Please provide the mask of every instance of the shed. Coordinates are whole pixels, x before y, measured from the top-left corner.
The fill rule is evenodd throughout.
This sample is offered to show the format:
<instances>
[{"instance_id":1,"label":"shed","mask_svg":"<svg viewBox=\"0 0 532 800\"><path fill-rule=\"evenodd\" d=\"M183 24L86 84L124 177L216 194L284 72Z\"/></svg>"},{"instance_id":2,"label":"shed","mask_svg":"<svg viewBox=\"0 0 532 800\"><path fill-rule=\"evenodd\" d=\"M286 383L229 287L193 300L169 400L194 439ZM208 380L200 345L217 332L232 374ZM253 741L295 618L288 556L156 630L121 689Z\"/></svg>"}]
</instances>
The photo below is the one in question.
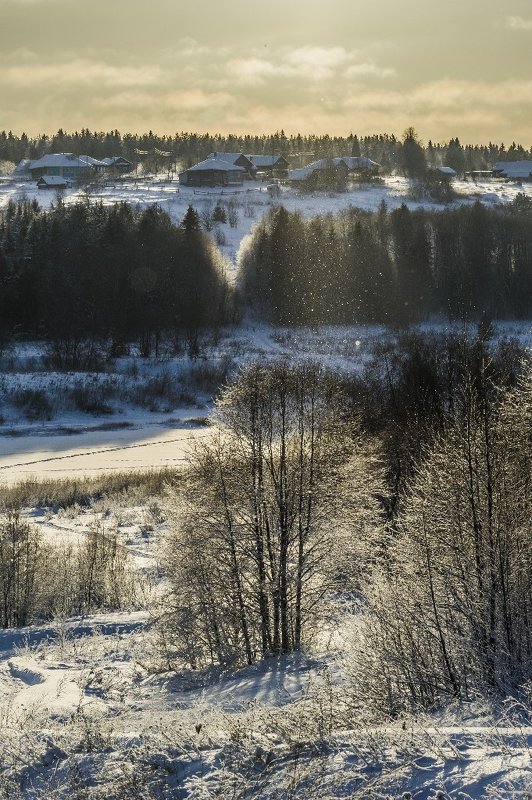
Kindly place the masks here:
<instances>
[{"instance_id":1,"label":"shed","mask_svg":"<svg viewBox=\"0 0 532 800\"><path fill-rule=\"evenodd\" d=\"M60 176L49 175L44 175L37 181L37 185L38 189L62 189L66 188L69 184L64 178Z\"/></svg>"}]
</instances>

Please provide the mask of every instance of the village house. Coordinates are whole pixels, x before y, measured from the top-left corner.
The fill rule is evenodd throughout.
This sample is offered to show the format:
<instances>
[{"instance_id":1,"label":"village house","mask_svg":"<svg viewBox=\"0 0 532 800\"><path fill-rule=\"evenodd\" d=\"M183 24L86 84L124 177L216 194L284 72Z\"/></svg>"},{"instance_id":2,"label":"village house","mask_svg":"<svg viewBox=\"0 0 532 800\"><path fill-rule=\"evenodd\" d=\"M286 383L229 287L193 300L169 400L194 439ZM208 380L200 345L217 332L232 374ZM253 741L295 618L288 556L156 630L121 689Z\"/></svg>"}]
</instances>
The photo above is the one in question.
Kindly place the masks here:
<instances>
[{"instance_id":1,"label":"village house","mask_svg":"<svg viewBox=\"0 0 532 800\"><path fill-rule=\"evenodd\" d=\"M379 173L380 165L368 158L363 156L356 157L340 157L329 159L321 159L305 166L290 171L288 175L289 182L296 186L309 190L320 189L340 189L345 187L349 176L357 174L362 177L370 177Z\"/></svg>"},{"instance_id":2,"label":"village house","mask_svg":"<svg viewBox=\"0 0 532 800\"><path fill-rule=\"evenodd\" d=\"M286 177L291 163L283 156L279 154L275 155L248 155L247 158L251 161L255 177Z\"/></svg>"},{"instance_id":3,"label":"village house","mask_svg":"<svg viewBox=\"0 0 532 800\"><path fill-rule=\"evenodd\" d=\"M77 182L92 178L99 172L103 171L106 166L103 162L86 155L77 156L70 153L56 153L54 154L48 154L27 164L25 169L31 176L31 180L37 180L42 177L47 176L56 176L61 177L70 182Z\"/></svg>"},{"instance_id":4,"label":"village house","mask_svg":"<svg viewBox=\"0 0 532 800\"><path fill-rule=\"evenodd\" d=\"M247 173L247 169L230 161L213 157L199 163L180 173L179 178L180 184L187 186L218 186L241 185Z\"/></svg>"},{"instance_id":5,"label":"village house","mask_svg":"<svg viewBox=\"0 0 532 800\"><path fill-rule=\"evenodd\" d=\"M496 177L503 177L509 180L518 181L532 181L532 161L528 160L520 160L522 161L506 162L499 162L494 165L493 172Z\"/></svg>"},{"instance_id":6,"label":"village house","mask_svg":"<svg viewBox=\"0 0 532 800\"><path fill-rule=\"evenodd\" d=\"M208 159L214 159L226 161L235 166L243 167L248 174L248 177L251 177L253 172L253 164L249 156L247 156L242 153L218 152L214 152L209 155Z\"/></svg>"},{"instance_id":7,"label":"village house","mask_svg":"<svg viewBox=\"0 0 532 800\"><path fill-rule=\"evenodd\" d=\"M133 168L133 164L122 156L112 156L101 159L102 163L106 166L106 172L121 174L123 174L131 172Z\"/></svg>"}]
</instances>

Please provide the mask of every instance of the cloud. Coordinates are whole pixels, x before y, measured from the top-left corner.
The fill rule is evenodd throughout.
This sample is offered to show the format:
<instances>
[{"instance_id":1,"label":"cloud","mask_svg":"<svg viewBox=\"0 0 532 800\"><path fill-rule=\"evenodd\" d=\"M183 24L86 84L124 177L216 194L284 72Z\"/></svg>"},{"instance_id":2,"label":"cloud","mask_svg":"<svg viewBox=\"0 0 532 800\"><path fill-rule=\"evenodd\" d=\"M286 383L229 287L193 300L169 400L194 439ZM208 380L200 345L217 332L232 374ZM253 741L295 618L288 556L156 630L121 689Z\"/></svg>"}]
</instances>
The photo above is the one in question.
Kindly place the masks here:
<instances>
[{"instance_id":1,"label":"cloud","mask_svg":"<svg viewBox=\"0 0 532 800\"><path fill-rule=\"evenodd\" d=\"M5 5L9 5L13 6L20 5L33 5L49 3L50 4L55 4L62 3L64 4L72 2L72 0L0 0L0 6Z\"/></svg>"},{"instance_id":2,"label":"cloud","mask_svg":"<svg viewBox=\"0 0 532 800\"><path fill-rule=\"evenodd\" d=\"M525 19L519 16L511 16L506 19L506 23L507 27L513 30L528 31L532 31L532 19Z\"/></svg>"},{"instance_id":3,"label":"cloud","mask_svg":"<svg viewBox=\"0 0 532 800\"><path fill-rule=\"evenodd\" d=\"M363 60L359 51L349 51L342 47L316 47L306 46L289 50L285 49L269 54L268 58L258 54L231 59L227 64L228 73L241 84L258 86L274 80L308 81L317 82L341 82L343 78L379 77L384 78L394 77L395 73L394 69L381 67L369 60Z\"/></svg>"},{"instance_id":4,"label":"cloud","mask_svg":"<svg viewBox=\"0 0 532 800\"><path fill-rule=\"evenodd\" d=\"M49 58L25 48L0 55L0 100L6 127L35 133L56 128L103 127L139 131L150 129L166 132L185 130L255 133L283 128L289 132L344 134L353 129L361 133L400 131L413 124L424 138L443 139L458 135L462 140L514 139L530 145L532 80L413 80L409 84L376 52L344 47L260 47L205 45L187 37L163 51L149 50L132 61L133 55L111 51L85 50L83 55L57 50Z\"/></svg>"},{"instance_id":5,"label":"cloud","mask_svg":"<svg viewBox=\"0 0 532 800\"><path fill-rule=\"evenodd\" d=\"M397 72L392 68L386 68L380 67L373 63L369 62L366 62L352 65L345 71L345 77L350 78L358 78L366 76L372 76L386 78L396 77Z\"/></svg>"},{"instance_id":6,"label":"cloud","mask_svg":"<svg viewBox=\"0 0 532 800\"><path fill-rule=\"evenodd\" d=\"M111 65L86 59L73 59L73 60L47 64L39 63L22 63L9 66L4 71L5 81L13 87L29 88L46 85L50 87L49 91L53 93L56 87L75 86L93 86L96 91L98 86L103 87L152 86L160 84L164 77L161 68L157 66L146 66L136 67Z\"/></svg>"}]
</instances>

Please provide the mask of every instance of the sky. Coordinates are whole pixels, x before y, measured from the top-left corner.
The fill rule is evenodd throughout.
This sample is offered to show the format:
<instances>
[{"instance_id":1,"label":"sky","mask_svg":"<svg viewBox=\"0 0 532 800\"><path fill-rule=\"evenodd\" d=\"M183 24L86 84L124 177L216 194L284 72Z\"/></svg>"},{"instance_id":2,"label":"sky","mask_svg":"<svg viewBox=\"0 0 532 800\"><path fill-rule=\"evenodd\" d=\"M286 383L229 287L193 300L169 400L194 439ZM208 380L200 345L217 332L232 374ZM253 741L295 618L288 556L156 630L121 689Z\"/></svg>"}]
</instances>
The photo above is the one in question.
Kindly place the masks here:
<instances>
[{"instance_id":1,"label":"sky","mask_svg":"<svg viewBox=\"0 0 532 800\"><path fill-rule=\"evenodd\" d=\"M288 134L366 135L376 133L401 134L407 126L414 126L425 143L458 136L463 143L520 142L527 148L532 145L532 0L267 0L4 0L0 0L0 128L30 135L84 129L171 134L181 131L260 134L282 129Z\"/></svg>"}]
</instances>

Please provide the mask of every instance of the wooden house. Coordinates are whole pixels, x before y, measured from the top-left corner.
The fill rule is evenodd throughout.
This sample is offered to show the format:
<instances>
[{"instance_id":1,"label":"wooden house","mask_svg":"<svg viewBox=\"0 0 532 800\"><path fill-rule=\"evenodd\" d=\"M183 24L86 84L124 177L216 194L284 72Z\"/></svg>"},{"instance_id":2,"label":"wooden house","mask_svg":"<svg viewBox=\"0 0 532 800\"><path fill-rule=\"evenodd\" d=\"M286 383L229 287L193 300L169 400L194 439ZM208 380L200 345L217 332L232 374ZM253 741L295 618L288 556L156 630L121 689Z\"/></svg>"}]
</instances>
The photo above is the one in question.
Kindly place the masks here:
<instances>
[{"instance_id":1,"label":"wooden house","mask_svg":"<svg viewBox=\"0 0 532 800\"><path fill-rule=\"evenodd\" d=\"M43 175L37 182L37 188L41 190L50 189L54 189L58 190L67 188L71 184L64 178L59 176L51 175Z\"/></svg>"},{"instance_id":2,"label":"wooden house","mask_svg":"<svg viewBox=\"0 0 532 800\"><path fill-rule=\"evenodd\" d=\"M47 176L54 176L63 178L68 181L75 182L93 178L98 172L103 170L105 166L102 162L87 155L77 156L70 153L55 153L46 155L38 159L30 162L27 168L33 180L37 180L42 177Z\"/></svg>"},{"instance_id":3,"label":"wooden house","mask_svg":"<svg viewBox=\"0 0 532 800\"><path fill-rule=\"evenodd\" d=\"M280 177L286 177L291 163L283 156L278 154L276 155L247 155L248 159L251 160L254 176L259 177L263 176L269 178L273 176Z\"/></svg>"},{"instance_id":4,"label":"wooden house","mask_svg":"<svg viewBox=\"0 0 532 800\"><path fill-rule=\"evenodd\" d=\"M226 161L234 166L243 167L248 174L251 178L253 171L253 164L249 157L242 153L220 152L214 152L209 155L209 158Z\"/></svg>"},{"instance_id":5,"label":"wooden house","mask_svg":"<svg viewBox=\"0 0 532 800\"><path fill-rule=\"evenodd\" d=\"M199 163L180 173L179 178L180 184L187 186L218 186L241 185L247 172L244 166L237 165L229 161L217 158L209 158L204 161Z\"/></svg>"}]
</instances>

